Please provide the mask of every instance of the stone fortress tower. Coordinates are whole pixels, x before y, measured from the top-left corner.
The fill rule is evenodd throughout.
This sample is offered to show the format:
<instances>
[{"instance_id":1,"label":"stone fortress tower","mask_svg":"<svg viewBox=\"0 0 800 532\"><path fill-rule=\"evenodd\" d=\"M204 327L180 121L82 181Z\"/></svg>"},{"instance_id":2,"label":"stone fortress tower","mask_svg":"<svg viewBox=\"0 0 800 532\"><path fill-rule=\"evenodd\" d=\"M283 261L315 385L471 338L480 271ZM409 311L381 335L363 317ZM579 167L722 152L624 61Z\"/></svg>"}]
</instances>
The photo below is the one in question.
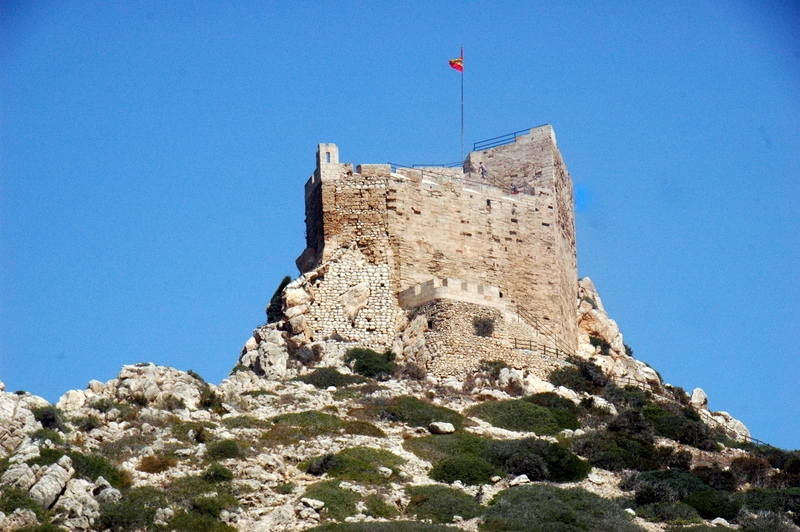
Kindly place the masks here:
<instances>
[{"instance_id":1,"label":"stone fortress tower","mask_svg":"<svg viewBox=\"0 0 800 532\"><path fill-rule=\"evenodd\" d=\"M338 148L332 144L319 144L316 170L305 185L307 247L296 262L302 275L286 293L286 327L303 344L337 340L382 349L391 348L430 370L446 372L476 364L482 359L503 359L526 366L531 356L518 351L574 352L577 347L576 295L578 290L572 184L550 125L546 125L493 141L487 148L471 152L461 168L439 167L406 168L383 164L354 165L340 162ZM402 336L422 336L425 346L402 345ZM475 325L480 319L493 330L476 338ZM409 321L420 316L413 331L407 332ZM470 357L454 352L464 343Z\"/></svg>"},{"instance_id":2,"label":"stone fortress tower","mask_svg":"<svg viewBox=\"0 0 800 532\"><path fill-rule=\"evenodd\" d=\"M282 379L306 373L317 367L342 367L348 348L363 347L394 352L401 375L425 375L434 382L457 388L486 361L505 363L505 382L515 381L527 394L555 389L548 379L551 371L583 358L596 364L619 385L632 385L660 393L664 390L658 372L632 357L615 322L608 315L590 279L578 279L572 182L549 124L479 143L460 167L405 167L394 164L342 164L336 144L319 144L315 171L305 185L306 247L296 262L301 275L282 289L280 320L258 327L242 349L238 362L263 377ZM745 435L747 428L724 412L712 413L701 407L700 412L705 422ZM574 391L555 390L577 401Z\"/></svg>"}]
</instances>

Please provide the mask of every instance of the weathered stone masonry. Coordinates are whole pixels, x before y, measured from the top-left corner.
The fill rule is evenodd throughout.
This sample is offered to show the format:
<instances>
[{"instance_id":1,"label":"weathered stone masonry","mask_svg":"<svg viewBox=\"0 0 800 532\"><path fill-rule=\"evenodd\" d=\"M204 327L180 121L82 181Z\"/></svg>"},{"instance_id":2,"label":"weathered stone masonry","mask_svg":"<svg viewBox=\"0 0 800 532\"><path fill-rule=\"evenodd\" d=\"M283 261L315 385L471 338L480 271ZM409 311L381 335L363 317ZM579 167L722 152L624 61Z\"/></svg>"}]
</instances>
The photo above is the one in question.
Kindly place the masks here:
<instances>
[{"instance_id":1,"label":"weathered stone masonry","mask_svg":"<svg viewBox=\"0 0 800 532\"><path fill-rule=\"evenodd\" d=\"M378 348L388 348L404 325L398 293L437 279L456 279L474 286L491 287L502 308L541 319L573 350L576 346L575 304L577 281L572 186L550 126L542 126L506 145L470 154L463 169L439 168L395 169L382 164L353 166L339 161L338 147L321 143L317 155L317 168L306 185L307 248L297 261L300 272L315 272L307 287L314 295L301 326L308 341L322 341L334 336ZM346 316L342 301L359 285L364 298L353 320ZM483 161L491 176L482 177L477 167ZM426 302L417 298L415 306Z\"/></svg>"}]
</instances>

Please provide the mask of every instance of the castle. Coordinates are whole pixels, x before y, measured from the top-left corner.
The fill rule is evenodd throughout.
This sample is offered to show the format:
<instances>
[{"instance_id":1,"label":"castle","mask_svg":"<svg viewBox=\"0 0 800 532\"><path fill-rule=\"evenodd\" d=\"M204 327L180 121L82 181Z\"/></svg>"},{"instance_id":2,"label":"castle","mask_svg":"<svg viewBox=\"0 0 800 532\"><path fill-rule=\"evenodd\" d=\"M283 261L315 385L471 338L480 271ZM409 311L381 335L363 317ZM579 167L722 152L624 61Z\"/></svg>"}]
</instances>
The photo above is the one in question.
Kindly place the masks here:
<instances>
[{"instance_id":1,"label":"castle","mask_svg":"<svg viewBox=\"0 0 800 532\"><path fill-rule=\"evenodd\" d=\"M473 358L499 358L526 366L517 351L522 342L530 349L575 351L577 347L576 295L578 291L572 183L549 124L496 140L484 149L471 152L462 167L394 167L389 164L353 164L340 162L338 148L332 144L319 144L315 171L305 186L306 248L296 262L302 276L287 288L284 299L285 327L300 346L334 339L375 348L400 350L430 370L464 365L463 355L450 354L468 337L466 348ZM427 352L421 354L398 342L410 319L424 315ZM475 334L476 322L489 325L491 334Z\"/></svg>"}]
</instances>

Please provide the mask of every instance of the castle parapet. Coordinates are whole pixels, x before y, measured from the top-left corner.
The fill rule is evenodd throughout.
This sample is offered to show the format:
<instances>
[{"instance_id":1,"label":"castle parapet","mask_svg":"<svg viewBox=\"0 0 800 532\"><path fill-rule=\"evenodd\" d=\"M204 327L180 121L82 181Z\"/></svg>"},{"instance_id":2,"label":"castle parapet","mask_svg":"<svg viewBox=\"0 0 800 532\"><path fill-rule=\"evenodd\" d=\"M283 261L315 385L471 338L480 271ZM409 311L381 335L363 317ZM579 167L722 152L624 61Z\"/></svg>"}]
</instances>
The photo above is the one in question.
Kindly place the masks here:
<instances>
[{"instance_id":1,"label":"castle parapet","mask_svg":"<svg viewBox=\"0 0 800 532\"><path fill-rule=\"evenodd\" d=\"M442 299L452 300L505 310L505 303L498 287L475 284L453 278L435 278L408 288L398 294L398 301L401 308L408 309L418 307L435 300Z\"/></svg>"}]
</instances>

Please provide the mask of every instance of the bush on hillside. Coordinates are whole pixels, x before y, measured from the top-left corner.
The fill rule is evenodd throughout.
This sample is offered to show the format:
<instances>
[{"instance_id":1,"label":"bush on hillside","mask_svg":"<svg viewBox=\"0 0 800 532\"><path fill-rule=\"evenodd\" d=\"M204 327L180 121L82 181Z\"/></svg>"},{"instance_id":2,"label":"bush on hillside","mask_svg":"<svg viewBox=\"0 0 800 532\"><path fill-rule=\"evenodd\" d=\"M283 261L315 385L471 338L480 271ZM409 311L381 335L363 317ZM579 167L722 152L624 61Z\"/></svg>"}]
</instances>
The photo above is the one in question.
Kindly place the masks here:
<instances>
[{"instance_id":1,"label":"bush on hillside","mask_svg":"<svg viewBox=\"0 0 800 532\"><path fill-rule=\"evenodd\" d=\"M630 517L615 503L579 488L561 489L546 485L528 485L515 487L501 492L496 495L484 515L484 523L480 529L486 531L529 530L603 532L643 532L640 527L630 522Z\"/></svg>"},{"instance_id":2,"label":"bush on hillside","mask_svg":"<svg viewBox=\"0 0 800 532\"><path fill-rule=\"evenodd\" d=\"M44 429L57 430L63 433L69 432L69 430L63 422L63 414L59 409L51 405L31 409L31 411L34 416L35 420L41 423Z\"/></svg>"},{"instance_id":3,"label":"bush on hillside","mask_svg":"<svg viewBox=\"0 0 800 532\"><path fill-rule=\"evenodd\" d=\"M476 485L489 483L492 477L502 472L490 463L479 456L469 455L460 455L446 458L437 463L431 470L429 474L429 477L440 482L451 483L457 480L467 485Z\"/></svg>"},{"instance_id":4,"label":"bush on hillside","mask_svg":"<svg viewBox=\"0 0 800 532\"><path fill-rule=\"evenodd\" d=\"M399 473L399 467L406 461L389 451L367 447L354 447L345 449L335 454L328 454L314 458L300 465L301 469L313 474L328 473L329 476L341 479L374 484L384 484L396 480ZM391 470L391 474L384 474L379 468L386 468Z\"/></svg>"},{"instance_id":5,"label":"bush on hillside","mask_svg":"<svg viewBox=\"0 0 800 532\"><path fill-rule=\"evenodd\" d=\"M283 317L282 304L282 294L284 289L292 280L290 276L285 276L281 281L271 298L266 310L267 318L267 323L273 323L278 321Z\"/></svg>"},{"instance_id":6,"label":"bush on hillside","mask_svg":"<svg viewBox=\"0 0 800 532\"><path fill-rule=\"evenodd\" d=\"M532 432L543 435L555 435L562 429L549 409L523 400L505 400L480 403L470 407L464 412L469 416L474 416L484 420L495 426L509 430L524 432Z\"/></svg>"},{"instance_id":7,"label":"bush on hillside","mask_svg":"<svg viewBox=\"0 0 800 532\"><path fill-rule=\"evenodd\" d=\"M790 512L795 524L800 525L800 489L796 488L778 490L768 489L753 489L742 492L736 494L737 499L741 502L744 508L751 512L761 512L766 511L778 513L786 513Z\"/></svg>"},{"instance_id":8,"label":"bush on hillside","mask_svg":"<svg viewBox=\"0 0 800 532\"><path fill-rule=\"evenodd\" d=\"M516 475L526 474L530 480L548 480L556 482L575 482L587 477L592 465L580 459L563 445L533 438L517 440L492 441L493 456L497 456L497 461L503 468L507 474Z\"/></svg>"},{"instance_id":9,"label":"bush on hillside","mask_svg":"<svg viewBox=\"0 0 800 532\"><path fill-rule=\"evenodd\" d=\"M650 522L658 522L676 525L682 525L701 522L701 518L694 508L686 504L679 502L660 502L643 505L636 508L636 514Z\"/></svg>"},{"instance_id":10,"label":"bush on hillside","mask_svg":"<svg viewBox=\"0 0 800 532\"><path fill-rule=\"evenodd\" d=\"M466 421L464 416L453 410L410 396L401 396L389 400L367 405L363 410L354 412L372 419L394 422L402 422L412 427L426 427L433 422L447 422L453 424L456 429L460 430Z\"/></svg>"},{"instance_id":11,"label":"bush on hillside","mask_svg":"<svg viewBox=\"0 0 800 532\"><path fill-rule=\"evenodd\" d=\"M156 511L168 505L162 491L150 486L133 488L123 493L123 498L116 502L108 501L100 504L100 514L99 523L102 528L118 531L132 531L150 528L152 526Z\"/></svg>"},{"instance_id":12,"label":"bush on hillside","mask_svg":"<svg viewBox=\"0 0 800 532\"><path fill-rule=\"evenodd\" d=\"M207 450L207 458L211 460L220 460L232 458L239 458L243 456L243 452L238 442L230 439L224 439L208 445Z\"/></svg>"},{"instance_id":13,"label":"bush on hillside","mask_svg":"<svg viewBox=\"0 0 800 532\"><path fill-rule=\"evenodd\" d=\"M631 385L620 387L613 383L609 382L604 388L602 393L603 397L613 404L619 409L634 409L638 410L643 408L651 403L651 394L636 387Z\"/></svg>"},{"instance_id":14,"label":"bush on hillside","mask_svg":"<svg viewBox=\"0 0 800 532\"><path fill-rule=\"evenodd\" d=\"M720 491L725 491L732 492L736 490L737 484L737 480L734 474L729 470L724 470L716 466L699 466L692 469L691 473L710 487Z\"/></svg>"},{"instance_id":15,"label":"bush on hillside","mask_svg":"<svg viewBox=\"0 0 800 532\"><path fill-rule=\"evenodd\" d=\"M410 500L406 510L407 514L421 520L429 519L435 523L453 523L453 517L457 515L468 520L481 514L483 508L471 496L460 490L440 485L431 485L427 486L409 486L405 488Z\"/></svg>"},{"instance_id":16,"label":"bush on hillside","mask_svg":"<svg viewBox=\"0 0 800 532\"><path fill-rule=\"evenodd\" d=\"M305 491L304 496L308 498L323 501L325 505L320 513L322 517L329 519L342 520L357 513L356 505L359 500L359 495L352 491L339 487L340 480L330 480L321 482L308 486Z\"/></svg>"},{"instance_id":17,"label":"bush on hillside","mask_svg":"<svg viewBox=\"0 0 800 532\"><path fill-rule=\"evenodd\" d=\"M219 482L223 482L232 480L234 476L232 471L219 463L213 463L203 472L202 477L206 482L214 483Z\"/></svg>"},{"instance_id":18,"label":"bush on hillside","mask_svg":"<svg viewBox=\"0 0 800 532\"><path fill-rule=\"evenodd\" d=\"M712 490L697 491L684 498L682 502L694 507L702 518L707 519L713 519L719 517L729 520L735 518L741 509L742 503L730 494L712 489Z\"/></svg>"},{"instance_id":19,"label":"bush on hillside","mask_svg":"<svg viewBox=\"0 0 800 532\"><path fill-rule=\"evenodd\" d=\"M733 459L730 465L730 470L740 484L749 483L754 487L765 487L768 483L769 475L771 471L771 466L767 460L757 457L745 456Z\"/></svg>"},{"instance_id":20,"label":"bush on hillside","mask_svg":"<svg viewBox=\"0 0 800 532\"><path fill-rule=\"evenodd\" d=\"M366 522L344 523L331 523L309 529L305 532L453 532L453 528L445 525L422 523L415 521L392 521L390 522Z\"/></svg>"},{"instance_id":21,"label":"bush on hillside","mask_svg":"<svg viewBox=\"0 0 800 532\"><path fill-rule=\"evenodd\" d=\"M382 380L388 379L392 375L396 368L394 361L395 355L389 349L382 354L368 348L351 348L346 353L344 361L354 372L367 377Z\"/></svg>"},{"instance_id":22,"label":"bush on hillside","mask_svg":"<svg viewBox=\"0 0 800 532\"><path fill-rule=\"evenodd\" d=\"M314 369L314 371L304 376L298 377L297 380L310 384L320 389L325 389L331 386L338 387L343 387L353 384L365 382L363 377L356 375L346 375L341 373L334 368L326 367Z\"/></svg>"},{"instance_id":23,"label":"bush on hillside","mask_svg":"<svg viewBox=\"0 0 800 532\"><path fill-rule=\"evenodd\" d=\"M680 470L668 469L670 470L650 471L637 474L626 484L635 491L635 500L638 505L665 502L677 502L694 492L710 490L711 488L703 483L700 479L687 472Z\"/></svg>"},{"instance_id":24,"label":"bush on hillside","mask_svg":"<svg viewBox=\"0 0 800 532\"><path fill-rule=\"evenodd\" d=\"M598 431L574 438L571 443L572 451L588 460L593 466L614 471L620 471L624 469L643 471L655 470L659 467L654 446L649 442L622 432L602 432Z\"/></svg>"}]
</instances>

